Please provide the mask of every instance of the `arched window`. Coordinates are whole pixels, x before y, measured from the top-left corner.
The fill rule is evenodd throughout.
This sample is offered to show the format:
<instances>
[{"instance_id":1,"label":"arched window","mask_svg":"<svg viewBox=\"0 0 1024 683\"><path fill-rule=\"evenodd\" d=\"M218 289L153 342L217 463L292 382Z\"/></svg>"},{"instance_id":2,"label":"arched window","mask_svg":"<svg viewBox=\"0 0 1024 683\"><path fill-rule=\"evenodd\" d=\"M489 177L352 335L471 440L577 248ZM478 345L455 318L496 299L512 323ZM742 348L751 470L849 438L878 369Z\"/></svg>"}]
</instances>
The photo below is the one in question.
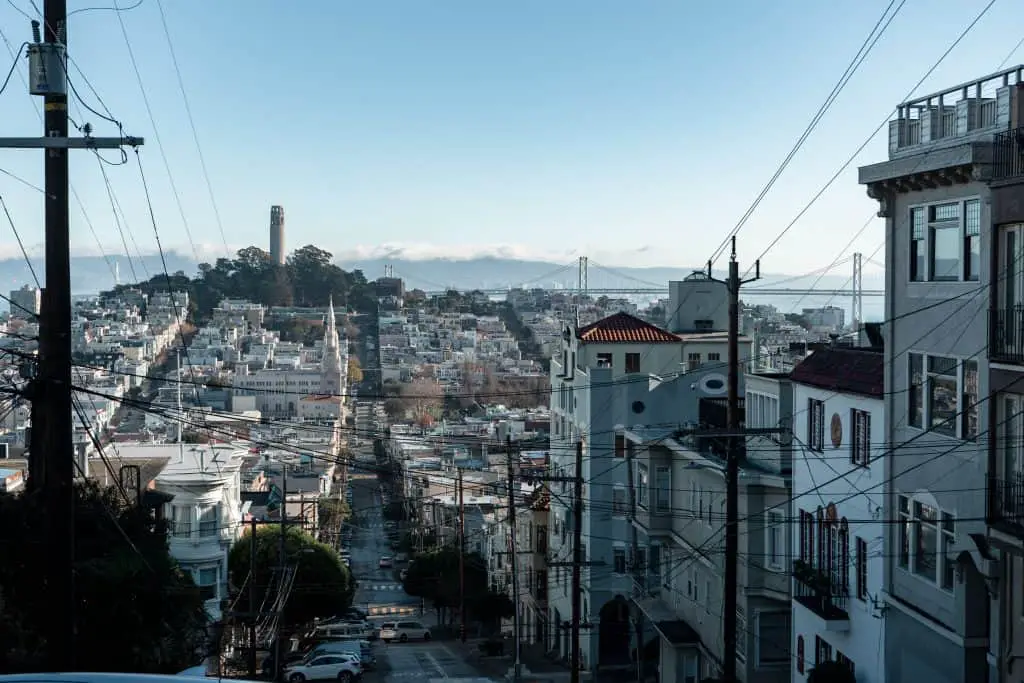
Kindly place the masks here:
<instances>
[{"instance_id":1,"label":"arched window","mask_svg":"<svg viewBox=\"0 0 1024 683\"><path fill-rule=\"evenodd\" d=\"M827 547L826 542L826 526L823 507L819 506L817 510L817 541L816 566L821 569L826 568L826 551Z\"/></svg>"},{"instance_id":2,"label":"arched window","mask_svg":"<svg viewBox=\"0 0 1024 683\"><path fill-rule=\"evenodd\" d=\"M839 548L839 552L837 560L838 564L838 571L836 574L839 590L841 595L847 595L849 584L849 527L847 519L844 516L839 523L838 542Z\"/></svg>"}]
</instances>

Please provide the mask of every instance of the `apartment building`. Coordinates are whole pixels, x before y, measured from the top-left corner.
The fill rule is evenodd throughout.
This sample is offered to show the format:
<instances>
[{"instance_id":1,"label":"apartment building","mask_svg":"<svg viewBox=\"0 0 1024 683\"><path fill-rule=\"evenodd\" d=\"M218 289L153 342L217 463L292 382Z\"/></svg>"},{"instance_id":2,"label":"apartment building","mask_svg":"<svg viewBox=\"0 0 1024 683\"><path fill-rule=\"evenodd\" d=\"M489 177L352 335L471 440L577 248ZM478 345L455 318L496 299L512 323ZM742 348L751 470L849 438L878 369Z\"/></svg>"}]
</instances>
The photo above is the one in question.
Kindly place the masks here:
<instances>
[{"instance_id":1,"label":"apartment building","mask_svg":"<svg viewBox=\"0 0 1024 683\"><path fill-rule=\"evenodd\" d=\"M832 348L817 350L794 368L789 379L792 385L792 410L790 417L793 431L792 512L781 508L768 514L791 514L792 620L792 683L802 683L813 668L824 661L835 661L847 666L861 683L885 682L884 658L879 650L885 644L882 591L883 557L883 486L885 481L884 358L881 349ZM748 406L753 396L748 392Z\"/></svg>"},{"instance_id":2,"label":"apartment building","mask_svg":"<svg viewBox=\"0 0 1024 683\"><path fill-rule=\"evenodd\" d=\"M1021 683L1024 679L1024 554L1024 395L1024 117L1018 98L1012 108L1010 129L997 134L993 146L993 163L990 183L991 261L993 265L989 280L989 391L994 393L989 411L995 414L995 438L988 439L988 506L989 540L997 550L1001 600L992 624L996 671L1008 683Z\"/></svg>"},{"instance_id":3,"label":"apartment building","mask_svg":"<svg viewBox=\"0 0 1024 683\"><path fill-rule=\"evenodd\" d=\"M520 633L524 643L548 643L548 615L547 604L548 582L548 528L551 495L547 488L539 487L526 496L525 507L517 518L517 547L521 554L516 557L518 562Z\"/></svg>"},{"instance_id":4,"label":"apartment building","mask_svg":"<svg viewBox=\"0 0 1024 683\"><path fill-rule=\"evenodd\" d=\"M581 604L584 622L597 627L580 630L581 657L586 668L628 664L631 650L628 607L622 596L631 594L631 577L615 571L613 546L628 539L628 523L623 516L612 514L614 502L628 478L624 459L615 457L615 425L631 425L647 418L641 405L629 411L618 398L623 387L649 383L651 375L678 375L681 367L682 344L678 336L625 313L618 313L581 328L564 327L561 352L551 361L551 385L550 474L564 479L576 475L575 456L579 443L583 449L584 510L582 554L586 562L600 563L583 567ZM547 574L550 646L562 657L568 657L571 650L569 621L571 617L571 567L557 565ZM550 505L549 546L552 557L572 557L572 485L566 479L553 484Z\"/></svg>"},{"instance_id":5,"label":"apartment building","mask_svg":"<svg viewBox=\"0 0 1024 683\"><path fill-rule=\"evenodd\" d=\"M882 438L891 447L884 458L886 488L883 516L887 522L883 548L883 594L885 613L885 673L888 680L924 679L935 681L1021 680L1020 651L1020 559L1002 543L999 523L1020 510L1018 490L999 483L1013 480L1018 461L1005 454L1017 444L1011 433L1018 421L1015 365L999 352L1013 349L1020 333L1016 223L994 222L1012 219L1012 201L996 206L997 192L989 182L998 141L1014 140L1022 117L1022 67L1017 67L901 104L889 126L889 159L859 169L860 180L886 220L885 428ZM1011 168L1020 158L1008 157Z\"/></svg>"},{"instance_id":6,"label":"apartment building","mask_svg":"<svg viewBox=\"0 0 1024 683\"><path fill-rule=\"evenodd\" d=\"M127 457L166 457L170 460L156 478L156 488L174 498L166 506L166 516L171 525L169 544L170 553L185 571L191 574L205 601L206 610L213 622L222 616L222 601L228 597L228 551L240 536L242 529L240 469L246 454L244 450L229 446L158 444L121 446Z\"/></svg>"},{"instance_id":7,"label":"apartment building","mask_svg":"<svg viewBox=\"0 0 1024 683\"><path fill-rule=\"evenodd\" d=\"M661 680L691 683L720 676L725 655L723 648L725 477L725 445L721 440L696 436L672 423L713 428L727 426L725 404L719 395L692 396L707 380L692 381L691 375L655 386L632 385L623 402L644 407L645 421L617 430L616 455L626 461L629 475L628 486L613 502L613 515L622 515L632 528L629 540L615 548L614 571L632 579L629 611L641 648L644 669L656 665ZM788 528L785 518L790 492L790 441L785 436L749 443L741 454L739 556L737 627L737 673L741 682L778 683L790 680L790 582L787 558ZM779 428L781 412L792 405L787 380L749 375L743 378L748 426ZM703 377L714 376L712 368Z\"/></svg>"}]
</instances>

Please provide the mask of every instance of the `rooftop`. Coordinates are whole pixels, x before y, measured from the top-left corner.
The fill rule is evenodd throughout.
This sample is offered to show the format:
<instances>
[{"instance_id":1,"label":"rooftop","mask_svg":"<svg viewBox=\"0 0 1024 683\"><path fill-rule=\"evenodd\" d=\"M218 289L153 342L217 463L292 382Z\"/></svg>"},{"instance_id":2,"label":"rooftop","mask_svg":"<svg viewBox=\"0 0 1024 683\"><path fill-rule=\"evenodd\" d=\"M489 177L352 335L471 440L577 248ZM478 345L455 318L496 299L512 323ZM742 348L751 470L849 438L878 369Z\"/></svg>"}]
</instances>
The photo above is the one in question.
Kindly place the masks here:
<instances>
[{"instance_id":1,"label":"rooftop","mask_svg":"<svg viewBox=\"0 0 1024 683\"><path fill-rule=\"evenodd\" d=\"M625 312L619 312L577 330L577 336L583 343L679 343L680 339L677 335Z\"/></svg>"},{"instance_id":2,"label":"rooftop","mask_svg":"<svg viewBox=\"0 0 1024 683\"><path fill-rule=\"evenodd\" d=\"M797 365L790 375L793 382L838 392L880 398L884 395L884 355L879 350L847 348L831 348L817 350Z\"/></svg>"},{"instance_id":3,"label":"rooftop","mask_svg":"<svg viewBox=\"0 0 1024 683\"><path fill-rule=\"evenodd\" d=\"M1010 125L1011 113L1011 97L1014 88L1024 83L1024 65L1018 65L924 96L899 104L896 110L896 117L889 122L889 144L890 158L923 151L922 147L944 146L964 142L1007 129Z\"/></svg>"}]
</instances>

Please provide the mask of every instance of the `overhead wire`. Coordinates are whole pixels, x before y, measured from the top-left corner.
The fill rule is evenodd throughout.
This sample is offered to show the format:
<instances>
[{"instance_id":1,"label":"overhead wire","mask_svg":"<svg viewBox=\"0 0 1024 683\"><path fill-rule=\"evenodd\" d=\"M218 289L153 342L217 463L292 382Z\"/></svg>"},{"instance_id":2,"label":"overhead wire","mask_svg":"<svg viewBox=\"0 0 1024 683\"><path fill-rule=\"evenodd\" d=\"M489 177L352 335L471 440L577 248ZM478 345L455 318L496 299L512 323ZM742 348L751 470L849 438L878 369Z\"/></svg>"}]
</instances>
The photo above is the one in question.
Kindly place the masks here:
<instances>
[{"instance_id":1,"label":"overhead wire","mask_svg":"<svg viewBox=\"0 0 1024 683\"><path fill-rule=\"evenodd\" d=\"M756 210L760 204L825 115L864 61L873 50L878 41L901 10L907 0L901 0L895 10L890 13L896 0L890 0L880 17L824 101L790 151L734 227L712 255L709 262L713 265L725 251L731 239L739 232Z\"/></svg>"},{"instance_id":2,"label":"overhead wire","mask_svg":"<svg viewBox=\"0 0 1024 683\"><path fill-rule=\"evenodd\" d=\"M161 23L171 57L179 89L197 152L204 181L206 186L216 222L224 245L226 255L230 255L231 251L227 241L220 212L199 137L177 56L171 36L163 5L162 0L156 0Z\"/></svg>"},{"instance_id":3,"label":"overhead wire","mask_svg":"<svg viewBox=\"0 0 1024 683\"><path fill-rule=\"evenodd\" d=\"M141 73L123 16L123 11L116 11L115 13L128 52L129 58L142 98L145 109L147 113L156 143L170 186L172 194L188 240L191 246L193 256L196 262L200 261L197 248L192 235L190 224L185 212L180 193L177 187L155 118L154 112L142 78ZM113 5L116 9L120 8L118 2L114 0ZM135 151L138 158L137 147Z\"/></svg>"},{"instance_id":4,"label":"overhead wire","mask_svg":"<svg viewBox=\"0 0 1024 683\"><path fill-rule=\"evenodd\" d=\"M895 110L888 114L840 167L812 197L797 214L769 243L759 256L758 260L764 257L812 207L858 157L890 120ZM982 19L995 4L996 0L990 0L915 84L903 99L909 100L922 84L926 81Z\"/></svg>"}]
</instances>

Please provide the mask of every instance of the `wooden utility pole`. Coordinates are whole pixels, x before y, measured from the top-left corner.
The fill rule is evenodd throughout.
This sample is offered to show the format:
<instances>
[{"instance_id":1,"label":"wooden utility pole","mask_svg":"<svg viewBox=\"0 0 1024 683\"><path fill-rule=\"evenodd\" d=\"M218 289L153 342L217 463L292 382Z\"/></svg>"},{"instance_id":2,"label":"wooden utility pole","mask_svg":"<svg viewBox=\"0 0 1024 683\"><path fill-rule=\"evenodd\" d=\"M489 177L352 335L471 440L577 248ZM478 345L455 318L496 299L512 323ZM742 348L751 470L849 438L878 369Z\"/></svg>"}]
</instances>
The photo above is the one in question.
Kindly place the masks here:
<instances>
[{"instance_id":1,"label":"wooden utility pole","mask_svg":"<svg viewBox=\"0 0 1024 683\"><path fill-rule=\"evenodd\" d=\"M282 479L280 511L280 526L278 572L278 580L279 590L283 590L285 581L286 557L286 543L288 522L287 513L287 463L281 462ZM277 626L274 641L274 681L280 680L283 669L281 658L282 654L281 621L280 617L277 622ZM283 602L280 609L283 613L284 608Z\"/></svg>"},{"instance_id":2,"label":"wooden utility pole","mask_svg":"<svg viewBox=\"0 0 1024 683\"><path fill-rule=\"evenodd\" d=\"M582 538L583 492L583 443L581 439L576 445L574 492L573 498L572 585L571 608L572 615L570 624L571 642L571 683L580 683L581 672L580 629L582 617L581 600L581 571L584 560L581 546Z\"/></svg>"},{"instance_id":3,"label":"wooden utility pole","mask_svg":"<svg viewBox=\"0 0 1024 683\"><path fill-rule=\"evenodd\" d=\"M249 662L249 677L254 680L257 673L257 626L258 608L256 604L256 582L255 578L257 550L257 528L258 520L254 518L251 520L250 535L250 560L248 581L249 619L249 641L250 645Z\"/></svg>"},{"instance_id":4,"label":"wooden utility pole","mask_svg":"<svg viewBox=\"0 0 1024 683\"><path fill-rule=\"evenodd\" d=\"M514 647L513 664L510 677L513 683L517 683L521 677L521 630L518 557L516 534L517 527L515 497L516 484L515 479L515 469L518 459L518 449L513 449L510 435L506 441L508 493L508 516L510 545L509 550L511 560L512 588L512 599L514 607L513 621L514 635Z\"/></svg>"},{"instance_id":5,"label":"wooden utility pole","mask_svg":"<svg viewBox=\"0 0 1024 683\"><path fill-rule=\"evenodd\" d=\"M51 616L46 640L48 666L55 670L74 671L75 661L74 523L73 483L75 474L73 437L72 366L68 150L73 149L112 149L143 144L141 139L128 137L93 138L88 124L83 126L83 137L68 138L67 0L43 0L43 26L32 20L32 42L27 44L29 94L44 97L44 132L40 138L0 138L0 149L45 149L45 247L46 273L39 324L40 349L37 380L34 385L32 415L41 422L33 425L30 458L34 465L29 474L33 490L40 490L46 501L48 535L46 595Z\"/></svg>"},{"instance_id":6,"label":"wooden utility pole","mask_svg":"<svg viewBox=\"0 0 1024 683\"><path fill-rule=\"evenodd\" d=\"M728 447L726 461L726 519L723 636L724 649L723 660L723 680L727 683L736 683L738 607L738 503L739 493L738 489L740 450L739 372L741 360L739 356L739 292L742 285L760 278L759 261L755 262L755 277L747 280L741 280L736 254L736 239L733 235L728 278L725 282L729 299L728 308L728 361L727 394ZM708 267L708 277L711 278L711 263Z\"/></svg>"},{"instance_id":7,"label":"wooden utility pole","mask_svg":"<svg viewBox=\"0 0 1024 683\"><path fill-rule=\"evenodd\" d=\"M459 600L460 622L460 639L464 644L467 638L465 592L465 518L463 488L463 473L460 467L457 473L458 517L458 527L457 531L459 559Z\"/></svg>"}]
</instances>

